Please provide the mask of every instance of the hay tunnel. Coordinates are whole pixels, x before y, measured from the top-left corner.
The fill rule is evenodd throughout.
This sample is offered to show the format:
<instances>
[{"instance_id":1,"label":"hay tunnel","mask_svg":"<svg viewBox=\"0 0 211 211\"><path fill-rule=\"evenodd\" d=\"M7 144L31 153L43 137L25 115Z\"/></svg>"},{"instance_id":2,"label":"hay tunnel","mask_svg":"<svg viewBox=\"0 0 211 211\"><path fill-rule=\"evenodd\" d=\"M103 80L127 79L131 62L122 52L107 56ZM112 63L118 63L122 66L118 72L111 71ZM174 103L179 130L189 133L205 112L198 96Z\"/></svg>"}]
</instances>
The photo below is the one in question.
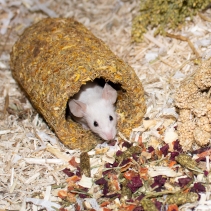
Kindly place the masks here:
<instances>
[{"instance_id":1,"label":"hay tunnel","mask_svg":"<svg viewBox=\"0 0 211 211\"><path fill-rule=\"evenodd\" d=\"M47 18L33 25L25 30L13 47L11 54L11 68L14 79L15 78L26 93L33 105L44 118L57 135L60 141L70 148L86 151L91 149L102 140L90 131L84 130L81 126L70 119L66 118L67 103L69 98L79 91L81 86L88 81L92 81L96 79L107 81L118 90L118 97L116 105L116 110L120 117L116 128L128 138L132 128L139 126L146 109L144 98L144 92L141 84L133 69L117 57L111 51L101 40L97 38L87 29L83 25L72 19L56 18Z\"/></svg>"}]
</instances>

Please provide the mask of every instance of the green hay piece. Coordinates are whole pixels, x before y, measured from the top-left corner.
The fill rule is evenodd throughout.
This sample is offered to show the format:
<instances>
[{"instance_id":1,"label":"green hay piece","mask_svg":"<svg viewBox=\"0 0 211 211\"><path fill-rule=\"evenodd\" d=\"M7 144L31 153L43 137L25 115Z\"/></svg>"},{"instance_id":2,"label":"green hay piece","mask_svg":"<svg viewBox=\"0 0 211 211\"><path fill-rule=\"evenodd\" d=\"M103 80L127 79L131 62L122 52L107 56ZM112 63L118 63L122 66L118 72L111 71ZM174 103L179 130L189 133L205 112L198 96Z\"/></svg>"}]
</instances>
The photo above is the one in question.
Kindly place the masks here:
<instances>
[{"instance_id":1,"label":"green hay piece","mask_svg":"<svg viewBox=\"0 0 211 211\"><path fill-rule=\"evenodd\" d=\"M132 28L132 41L137 42L141 42L143 38L143 34L147 31L148 27L152 28L156 27L157 28L154 33L155 36L159 34L164 35L167 29L174 29L181 25L185 22L185 18L189 17L192 19L193 16L197 14L197 12L202 10L206 8L211 2L210 0L167 0L159 0L155 1L151 0L141 1L140 10L141 14L134 18Z\"/></svg>"}]
</instances>

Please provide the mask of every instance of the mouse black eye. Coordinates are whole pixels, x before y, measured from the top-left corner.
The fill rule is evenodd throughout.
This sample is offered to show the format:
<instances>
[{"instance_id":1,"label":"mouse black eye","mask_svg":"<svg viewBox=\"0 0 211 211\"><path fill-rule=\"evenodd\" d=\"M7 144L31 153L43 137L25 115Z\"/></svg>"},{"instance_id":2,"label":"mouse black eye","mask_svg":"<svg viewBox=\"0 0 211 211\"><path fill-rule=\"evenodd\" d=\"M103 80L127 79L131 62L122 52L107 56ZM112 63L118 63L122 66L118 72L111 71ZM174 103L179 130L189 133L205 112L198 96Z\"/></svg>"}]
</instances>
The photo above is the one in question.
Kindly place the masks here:
<instances>
[{"instance_id":1,"label":"mouse black eye","mask_svg":"<svg viewBox=\"0 0 211 211\"><path fill-rule=\"evenodd\" d=\"M109 119L111 122L113 119L113 118L110 114Z\"/></svg>"},{"instance_id":2,"label":"mouse black eye","mask_svg":"<svg viewBox=\"0 0 211 211\"><path fill-rule=\"evenodd\" d=\"M98 124L95 120L94 122L94 126L97 127L98 125Z\"/></svg>"}]
</instances>

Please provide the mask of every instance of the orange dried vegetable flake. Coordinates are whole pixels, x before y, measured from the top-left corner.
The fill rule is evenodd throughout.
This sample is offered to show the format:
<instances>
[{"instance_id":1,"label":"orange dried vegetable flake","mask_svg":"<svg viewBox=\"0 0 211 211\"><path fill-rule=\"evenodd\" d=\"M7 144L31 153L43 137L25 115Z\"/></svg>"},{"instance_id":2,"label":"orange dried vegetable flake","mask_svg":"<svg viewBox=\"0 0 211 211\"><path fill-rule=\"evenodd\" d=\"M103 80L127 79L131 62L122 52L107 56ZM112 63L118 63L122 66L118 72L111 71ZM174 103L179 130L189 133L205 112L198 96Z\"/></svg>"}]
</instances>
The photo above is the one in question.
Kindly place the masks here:
<instances>
[{"instance_id":1,"label":"orange dried vegetable flake","mask_svg":"<svg viewBox=\"0 0 211 211\"><path fill-rule=\"evenodd\" d=\"M67 196L67 191L63 190L59 190L58 193L58 197L62 198L60 199L65 199Z\"/></svg>"},{"instance_id":2,"label":"orange dried vegetable flake","mask_svg":"<svg viewBox=\"0 0 211 211\"><path fill-rule=\"evenodd\" d=\"M67 193L67 197L66 200L72 203L75 203L76 201L76 194L72 193Z\"/></svg>"},{"instance_id":3,"label":"orange dried vegetable flake","mask_svg":"<svg viewBox=\"0 0 211 211\"><path fill-rule=\"evenodd\" d=\"M76 162L75 157L72 157L70 161L69 159L69 164L74 167L78 167L80 165Z\"/></svg>"},{"instance_id":4,"label":"orange dried vegetable flake","mask_svg":"<svg viewBox=\"0 0 211 211\"><path fill-rule=\"evenodd\" d=\"M68 211L68 210L64 208L60 208L59 211Z\"/></svg>"},{"instance_id":5,"label":"orange dried vegetable flake","mask_svg":"<svg viewBox=\"0 0 211 211\"><path fill-rule=\"evenodd\" d=\"M191 190L188 188L186 189L182 192L187 193Z\"/></svg>"},{"instance_id":6,"label":"orange dried vegetable flake","mask_svg":"<svg viewBox=\"0 0 211 211\"><path fill-rule=\"evenodd\" d=\"M122 207L117 210L121 211L133 211L136 206L137 205L131 205L133 204L129 205L125 205L121 206Z\"/></svg>"},{"instance_id":7,"label":"orange dried vegetable flake","mask_svg":"<svg viewBox=\"0 0 211 211\"><path fill-rule=\"evenodd\" d=\"M168 167L172 167L178 162L174 161L170 161L168 165Z\"/></svg>"},{"instance_id":8,"label":"orange dried vegetable flake","mask_svg":"<svg viewBox=\"0 0 211 211\"><path fill-rule=\"evenodd\" d=\"M145 180L149 179L148 178L148 168L144 167L140 167L139 171L140 175L141 178Z\"/></svg>"},{"instance_id":9,"label":"orange dried vegetable flake","mask_svg":"<svg viewBox=\"0 0 211 211\"><path fill-rule=\"evenodd\" d=\"M168 206L168 210L166 211L178 211L179 210L177 205L176 204L172 204Z\"/></svg>"},{"instance_id":10,"label":"orange dried vegetable flake","mask_svg":"<svg viewBox=\"0 0 211 211\"><path fill-rule=\"evenodd\" d=\"M75 189L79 188L79 185L78 185L73 182L69 182L68 185L67 189L69 190L67 191L71 191Z\"/></svg>"},{"instance_id":11,"label":"orange dried vegetable flake","mask_svg":"<svg viewBox=\"0 0 211 211\"><path fill-rule=\"evenodd\" d=\"M122 172L128 171L126 170L129 169L131 167L132 163L127 163L127 164L123 166L120 170Z\"/></svg>"},{"instance_id":12,"label":"orange dried vegetable flake","mask_svg":"<svg viewBox=\"0 0 211 211\"><path fill-rule=\"evenodd\" d=\"M130 205L126 207L125 210L128 211L133 211L136 206L134 205Z\"/></svg>"},{"instance_id":13,"label":"orange dried vegetable flake","mask_svg":"<svg viewBox=\"0 0 211 211\"><path fill-rule=\"evenodd\" d=\"M139 136L138 140L138 144L139 146L143 146L142 140L142 136Z\"/></svg>"},{"instance_id":14,"label":"orange dried vegetable flake","mask_svg":"<svg viewBox=\"0 0 211 211\"><path fill-rule=\"evenodd\" d=\"M72 182L76 182L80 180L81 178L76 175L73 176L66 179L66 181L67 183Z\"/></svg>"},{"instance_id":15,"label":"orange dried vegetable flake","mask_svg":"<svg viewBox=\"0 0 211 211\"><path fill-rule=\"evenodd\" d=\"M116 174L110 173L108 174L108 178L113 179L118 179L118 176Z\"/></svg>"},{"instance_id":16,"label":"orange dried vegetable flake","mask_svg":"<svg viewBox=\"0 0 211 211\"><path fill-rule=\"evenodd\" d=\"M107 208L103 208L103 211L113 211L111 209Z\"/></svg>"},{"instance_id":17,"label":"orange dried vegetable flake","mask_svg":"<svg viewBox=\"0 0 211 211\"><path fill-rule=\"evenodd\" d=\"M103 207L104 207L110 204L110 202L109 201L106 201L102 202L100 206Z\"/></svg>"},{"instance_id":18,"label":"orange dried vegetable flake","mask_svg":"<svg viewBox=\"0 0 211 211\"><path fill-rule=\"evenodd\" d=\"M131 170L128 171L123 174L126 179L129 180L130 180L134 177L138 175L137 173Z\"/></svg>"},{"instance_id":19,"label":"orange dried vegetable flake","mask_svg":"<svg viewBox=\"0 0 211 211\"><path fill-rule=\"evenodd\" d=\"M157 150L156 151L156 155L159 157L161 157L163 153L161 152L163 151Z\"/></svg>"},{"instance_id":20,"label":"orange dried vegetable flake","mask_svg":"<svg viewBox=\"0 0 211 211\"><path fill-rule=\"evenodd\" d=\"M211 149L208 150L199 154L198 155L199 158L209 156L211 155Z\"/></svg>"},{"instance_id":21,"label":"orange dried vegetable flake","mask_svg":"<svg viewBox=\"0 0 211 211\"><path fill-rule=\"evenodd\" d=\"M110 188L108 189L116 191L120 190L120 185L118 181L116 180L112 180L109 182L109 186Z\"/></svg>"},{"instance_id":22,"label":"orange dried vegetable flake","mask_svg":"<svg viewBox=\"0 0 211 211\"><path fill-rule=\"evenodd\" d=\"M80 187L75 183L81 179L81 178L76 175L73 176L68 178L67 178L66 182L68 183L68 190L70 191L74 189Z\"/></svg>"},{"instance_id":23,"label":"orange dried vegetable flake","mask_svg":"<svg viewBox=\"0 0 211 211\"><path fill-rule=\"evenodd\" d=\"M75 206L75 211L80 211L81 209L79 205L77 203Z\"/></svg>"}]
</instances>

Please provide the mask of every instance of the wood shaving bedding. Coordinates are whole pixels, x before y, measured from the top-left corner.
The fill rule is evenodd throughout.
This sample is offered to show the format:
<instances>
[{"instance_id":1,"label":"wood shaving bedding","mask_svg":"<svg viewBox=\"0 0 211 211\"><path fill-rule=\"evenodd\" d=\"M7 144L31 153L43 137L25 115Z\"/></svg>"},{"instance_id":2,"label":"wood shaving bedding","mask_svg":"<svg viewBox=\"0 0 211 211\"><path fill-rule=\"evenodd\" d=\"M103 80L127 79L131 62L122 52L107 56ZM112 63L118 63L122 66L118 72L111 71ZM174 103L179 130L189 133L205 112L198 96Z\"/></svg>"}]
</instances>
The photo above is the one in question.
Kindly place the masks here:
<instances>
[{"instance_id":1,"label":"wood shaving bedding","mask_svg":"<svg viewBox=\"0 0 211 211\"><path fill-rule=\"evenodd\" d=\"M137 44L130 41L132 19L138 10L139 0L131 1L116 0L102 1L69 0L59 1L45 1L23 0L9 1L0 0L0 5L3 9L0 13L0 31L1 35L0 46L0 110L3 111L7 94L9 98L9 104L6 115L1 114L0 127L0 198L0 210L39 210L42 206L47 210L53 210L50 205L57 206L61 200L56 193L65 186L67 176L61 171L67 167L74 172L76 168L67 162L74 157L79 163L80 151L69 150L63 146L49 129L44 120L39 117L17 85L11 75L9 64L9 53L13 44L26 27L48 15L52 16L73 17L82 23L109 46L113 52L134 68L144 87L147 104L147 117L155 119L161 126L166 119L172 118L171 114L165 113L165 109L174 109L174 93L180 82L187 75L191 74L197 67L193 62L195 56L186 42L161 36L153 37L153 30L146 33L144 42ZM210 46L210 22L206 22L197 16L193 21L175 33L187 36L197 49L202 59L208 59L211 55ZM138 142L145 131L145 138L151 145L160 146L160 140L163 136L156 136L156 125L146 131L141 124L139 129L134 130L129 141ZM102 172L106 161L115 162L107 158L103 158L103 153L99 154L92 150L93 158L91 164L95 166L92 172L97 179ZM209 210L209 194L210 186L207 186L207 193L201 194L200 202L182 205L181 210L194 209ZM110 205L111 209L115 210L120 203L116 199L114 204ZM211 9L204 14L210 18ZM93 197L98 198L99 191ZM69 206L69 210L74 210L73 206ZM96 159L100 161L96 167ZM113 151L118 151L118 145ZM95 202L89 202L92 206ZM79 204L84 202L79 200ZM95 186L91 188L99 188Z\"/></svg>"}]
</instances>

